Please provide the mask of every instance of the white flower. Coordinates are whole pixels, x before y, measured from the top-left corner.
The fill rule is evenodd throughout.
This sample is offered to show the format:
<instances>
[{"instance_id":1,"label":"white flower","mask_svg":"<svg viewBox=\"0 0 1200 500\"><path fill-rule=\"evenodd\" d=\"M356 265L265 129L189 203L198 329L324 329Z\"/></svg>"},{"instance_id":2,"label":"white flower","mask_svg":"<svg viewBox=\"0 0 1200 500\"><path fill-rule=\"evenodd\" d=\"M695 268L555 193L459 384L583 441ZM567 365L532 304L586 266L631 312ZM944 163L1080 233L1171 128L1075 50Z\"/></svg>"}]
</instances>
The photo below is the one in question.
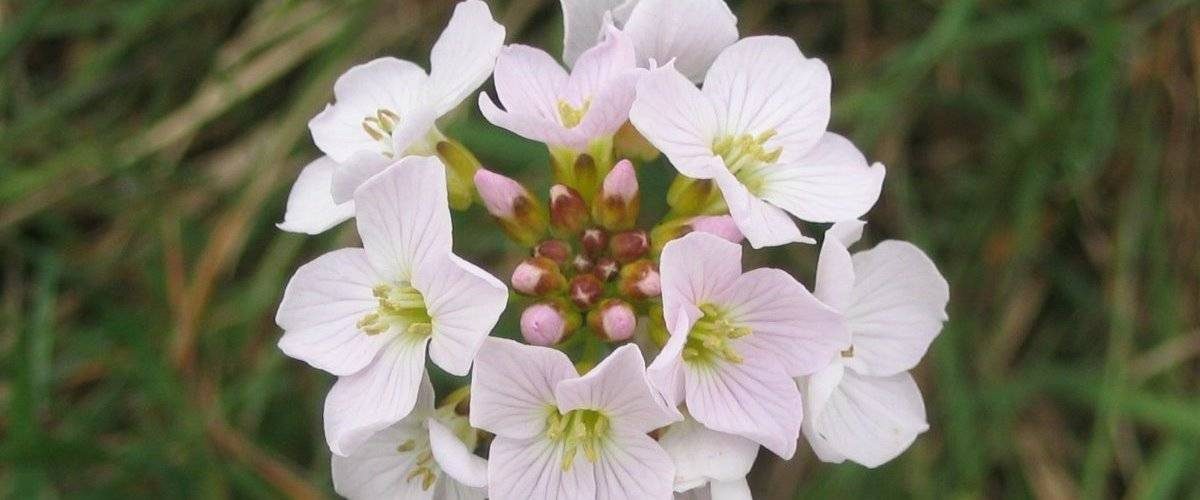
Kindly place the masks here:
<instances>
[{"instance_id":1,"label":"white flower","mask_svg":"<svg viewBox=\"0 0 1200 500\"><path fill-rule=\"evenodd\" d=\"M473 453L478 440L477 433L467 422L465 417L454 414L451 408L435 409L433 390L427 377L422 381L415 409L399 422L375 434L353 454L347 457L332 455L332 475L336 492L352 500L378 500L398 498L418 500L484 499L486 494L487 462Z\"/></svg>"},{"instance_id":2,"label":"white flower","mask_svg":"<svg viewBox=\"0 0 1200 500\"><path fill-rule=\"evenodd\" d=\"M825 369L801 380L808 416L803 425L804 434L819 458L828 462L841 462L848 459L869 467L879 466L903 452L928 427L922 398L916 383L907 371L917 364L946 321L945 307L948 301L948 285L930 260L916 247L906 242L890 240L851 256L846 248L861 237L863 223L858 220L835 224L828 232L820 254L815 293L824 302L842 313L851 338L839 357Z\"/></svg>"},{"instance_id":3,"label":"white flower","mask_svg":"<svg viewBox=\"0 0 1200 500\"><path fill-rule=\"evenodd\" d=\"M749 488L745 478L753 465L760 445L744 438L708 429L685 413L684 420L667 426L658 442L672 459L676 468L674 488L677 493L686 493L716 500L750 499Z\"/></svg>"},{"instance_id":4,"label":"white flower","mask_svg":"<svg viewBox=\"0 0 1200 500\"><path fill-rule=\"evenodd\" d=\"M482 85L490 76L505 35L505 28L494 21L486 4L479 0L466 0L457 5L448 24L431 51L431 69L429 73L414 63L390 57L380 58L354 67L339 77L334 86L335 103L329 105L308 123L315 144L338 165L332 167L331 182L326 186L336 204L351 201L355 188L406 155L433 155L438 142L444 138L436 127L436 120L455 108ZM283 229L298 232L315 233L323 231L331 218L309 218L291 215L293 209L315 214L328 204L327 195L314 187L301 190L299 185L293 191Z\"/></svg>"},{"instance_id":5,"label":"white flower","mask_svg":"<svg viewBox=\"0 0 1200 500\"><path fill-rule=\"evenodd\" d=\"M480 353L473 378L470 421L473 426L497 434L490 448L488 468L489 497L496 499L663 499L671 497L674 468L669 456L647 433L679 419L680 414L660 404L646 379L644 361L636 345L621 346L585 375L580 377L565 354L550 348L524 345L508 340L492 338Z\"/></svg>"},{"instance_id":6,"label":"white flower","mask_svg":"<svg viewBox=\"0 0 1200 500\"><path fill-rule=\"evenodd\" d=\"M284 221L276 225L281 229L290 232L317 234L333 227L353 217L354 213L354 204L352 199L339 203L333 200L330 187L332 183L334 170L338 168L337 163L325 155L305 166L293 186L288 198Z\"/></svg>"},{"instance_id":7,"label":"white flower","mask_svg":"<svg viewBox=\"0 0 1200 500\"><path fill-rule=\"evenodd\" d=\"M432 157L407 157L361 186L353 199L358 209L357 225L365 248L347 248L328 253L301 267L288 284L275 321L286 331L278 343L284 353L340 377L325 401L326 436L333 453L351 455L370 435L399 421L412 410L425 367L426 345L433 362L452 374L466 375L476 352L506 306L507 290L497 279L451 253L451 230L445 178L440 161Z\"/></svg>"},{"instance_id":8,"label":"white flower","mask_svg":"<svg viewBox=\"0 0 1200 500\"><path fill-rule=\"evenodd\" d=\"M813 222L835 222L859 217L872 207L880 194L885 169L880 163L870 167L856 147L843 137L825 131L830 117L830 74L822 61L805 58L791 38L763 36L742 39L723 51L710 68L701 91L669 65L652 71L639 82L637 97L630 112L630 120L647 139L664 153L684 177L713 180L721 191L726 205L742 233L755 248L812 240L803 236L788 214Z\"/></svg>"},{"instance_id":9,"label":"white flower","mask_svg":"<svg viewBox=\"0 0 1200 500\"><path fill-rule=\"evenodd\" d=\"M572 67L584 52L595 45L601 36L605 22L612 22L629 36L636 50L639 66L646 68L652 67L652 62L663 63L674 61L677 69L693 81L700 81L720 51L738 40L737 19L723 0L561 0L565 26L563 60Z\"/></svg>"}]
</instances>

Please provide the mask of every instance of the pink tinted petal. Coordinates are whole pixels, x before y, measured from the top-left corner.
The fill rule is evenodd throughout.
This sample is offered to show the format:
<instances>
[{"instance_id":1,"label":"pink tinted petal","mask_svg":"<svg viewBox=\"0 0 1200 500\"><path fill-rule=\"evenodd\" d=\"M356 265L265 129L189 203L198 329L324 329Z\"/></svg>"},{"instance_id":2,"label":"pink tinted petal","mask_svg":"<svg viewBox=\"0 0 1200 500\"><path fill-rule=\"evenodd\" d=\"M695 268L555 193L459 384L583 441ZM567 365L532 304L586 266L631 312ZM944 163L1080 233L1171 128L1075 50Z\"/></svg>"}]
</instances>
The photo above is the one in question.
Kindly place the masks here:
<instances>
[{"instance_id":1,"label":"pink tinted petal","mask_svg":"<svg viewBox=\"0 0 1200 500\"><path fill-rule=\"evenodd\" d=\"M483 500L488 497L486 487L480 488L471 487L460 483L449 478L443 478L443 480L437 482L435 487L433 488L435 500Z\"/></svg>"},{"instance_id":2,"label":"pink tinted petal","mask_svg":"<svg viewBox=\"0 0 1200 500\"><path fill-rule=\"evenodd\" d=\"M564 96L577 105L582 104L583 100L601 93L610 82L636 68L636 58L633 45L624 33L610 26L605 29L605 38L600 43L584 52L575 64L566 84ZM635 87L635 82L629 87ZM630 93L635 89L631 88Z\"/></svg>"},{"instance_id":3,"label":"pink tinted petal","mask_svg":"<svg viewBox=\"0 0 1200 500\"><path fill-rule=\"evenodd\" d=\"M676 491L684 491L707 483L711 480L720 481L732 481L744 478L749 472L757 456L759 445L739 436L719 432L706 428L688 415L683 421L673 424L667 428L659 440L660 444L672 459L676 468L676 473L674 483Z\"/></svg>"},{"instance_id":4,"label":"pink tinted petal","mask_svg":"<svg viewBox=\"0 0 1200 500\"><path fill-rule=\"evenodd\" d=\"M521 439L531 438L544 430L548 407L556 406L554 389L560 381L578 376L569 358L560 351L549 348L523 345L511 340L492 337L487 339L476 357L471 386L471 407L470 422L472 426L498 435Z\"/></svg>"},{"instance_id":5,"label":"pink tinted petal","mask_svg":"<svg viewBox=\"0 0 1200 500\"><path fill-rule=\"evenodd\" d=\"M665 405L671 408L676 408L683 402L685 385L683 361L681 355L686 342L688 333L701 313L695 306L688 308L684 308L684 312L678 315L673 327L669 328L671 335L668 341L647 369L647 376L653 387L657 390L664 400Z\"/></svg>"},{"instance_id":6,"label":"pink tinted petal","mask_svg":"<svg viewBox=\"0 0 1200 500\"><path fill-rule=\"evenodd\" d=\"M784 271L778 269L760 268L743 274L719 302L728 309L732 321L750 328L753 333L739 340L736 344L753 344L763 351L774 354L791 377L807 375L823 368L842 350L848 346L850 337L840 315L819 301L801 284Z\"/></svg>"},{"instance_id":7,"label":"pink tinted petal","mask_svg":"<svg viewBox=\"0 0 1200 500\"><path fill-rule=\"evenodd\" d=\"M539 49L525 45L513 44L503 48L496 64L495 81L498 99L509 113L536 117L548 123L558 123L558 102L567 86L568 76L564 69L547 53ZM480 102L482 106L484 100L481 95Z\"/></svg>"},{"instance_id":8,"label":"pink tinted petal","mask_svg":"<svg viewBox=\"0 0 1200 500\"><path fill-rule=\"evenodd\" d=\"M686 399L688 408L697 421L714 430L738 435L759 443L784 459L789 459L794 453L803 412L800 395L795 383L775 360L774 355L747 344L737 346L745 361L738 363L730 363L718 360L714 366L695 367L685 363Z\"/></svg>"},{"instance_id":9,"label":"pink tinted petal","mask_svg":"<svg viewBox=\"0 0 1200 500\"><path fill-rule=\"evenodd\" d=\"M630 121L647 140L666 155L677 170L686 176L694 178L711 178L716 170L725 170L723 161L712 152L712 144L719 131L716 111L712 102L683 75L668 64L651 71L640 79L637 87L636 98L629 112Z\"/></svg>"},{"instance_id":10,"label":"pink tinted petal","mask_svg":"<svg viewBox=\"0 0 1200 500\"><path fill-rule=\"evenodd\" d=\"M727 215L719 216L698 216L691 219L688 224L695 231L708 233L722 238L733 243L741 243L745 238L738 228L732 217Z\"/></svg>"},{"instance_id":11,"label":"pink tinted petal","mask_svg":"<svg viewBox=\"0 0 1200 500\"><path fill-rule=\"evenodd\" d=\"M418 271L414 284L423 294L433 325L433 333L429 351L430 359L441 368L452 374L460 376L466 375L477 352L491 331L507 303L508 291L504 284L478 267L456 256L451 255L438 262L433 262Z\"/></svg>"},{"instance_id":12,"label":"pink tinted petal","mask_svg":"<svg viewBox=\"0 0 1200 500\"><path fill-rule=\"evenodd\" d=\"M741 246L707 233L694 232L666 243L661 255L660 266L664 315L669 327L677 324L679 314L688 306L694 308L715 297L719 297L741 276ZM686 334L672 331L673 335Z\"/></svg>"},{"instance_id":13,"label":"pink tinted petal","mask_svg":"<svg viewBox=\"0 0 1200 500\"><path fill-rule=\"evenodd\" d=\"M861 237L864 222L857 220L838 222L827 231L820 252L814 287L814 295L827 305L840 312L845 311L850 305L855 276L850 254L847 247Z\"/></svg>"},{"instance_id":14,"label":"pink tinted petal","mask_svg":"<svg viewBox=\"0 0 1200 500\"><path fill-rule=\"evenodd\" d=\"M586 458L577 455L573 466L564 472L562 465L562 447L542 438L520 439L498 436L492 442L489 453L488 468L488 495L494 499L595 499L597 486L592 467L587 466Z\"/></svg>"},{"instance_id":15,"label":"pink tinted petal","mask_svg":"<svg viewBox=\"0 0 1200 500\"><path fill-rule=\"evenodd\" d=\"M568 67L574 66L578 58L587 50L595 46L601 34L606 15L627 0L561 0L561 5L564 21L563 60Z\"/></svg>"},{"instance_id":16,"label":"pink tinted petal","mask_svg":"<svg viewBox=\"0 0 1200 500\"><path fill-rule=\"evenodd\" d=\"M413 410L418 398L418 390L425 372L425 347L429 340L412 341L407 339L396 338L385 347L374 361L360 372L339 378L326 398L324 416L326 438L332 452L338 455L348 456L353 454L377 432L403 419Z\"/></svg>"},{"instance_id":17,"label":"pink tinted petal","mask_svg":"<svg viewBox=\"0 0 1200 500\"><path fill-rule=\"evenodd\" d=\"M827 132L811 151L791 162L783 162L761 170L763 187L758 193L763 199L803 220L814 222L836 222L858 218L866 213L879 198L886 169L880 164L868 166L865 159L855 146L843 137Z\"/></svg>"},{"instance_id":18,"label":"pink tinted petal","mask_svg":"<svg viewBox=\"0 0 1200 500\"><path fill-rule=\"evenodd\" d=\"M812 243L816 241L801 234L799 229L786 212L754 196L727 170L722 169L714 171L714 178L722 194L730 213L738 227L752 247L757 248L782 245L795 242Z\"/></svg>"},{"instance_id":19,"label":"pink tinted petal","mask_svg":"<svg viewBox=\"0 0 1200 500\"><path fill-rule=\"evenodd\" d=\"M454 480L468 486L476 488L485 488L487 481L487 461L476 455L449 429L436 419L431 418L426 420L429 434L431 452L439 468Z\"/></svg>"},{"instance_id":20,"label":"pink tinted petal","mask_svg":"<svg viewBox=\"0 0 1200 500\"><path fill-rule=\"evenodd\" d=\"M364 316L374 311L379 304L372 294L372 288L380 281L367 261L365 251L357 248L347 248L328 253L300 267L287 285L275 321L285 332L279 343L280 349L288 356L302 360L319 369L341 376L358 372L371 362L390 338L386 335L367 335L357 327L357 322Z\"/></svg>"},{"instance_id":21,"label":"pink tinted petal","mask_svg":"<svg viewBox=\"0 0 1200 500\"><path fill-rule=\"evenodd\" d=\"M639 348L632 344L626 344L615 351L584 376L559 382L554 391L559 411L564 413L579 408L599 409L609 417L614 430L621 432L645 433L666 425L681 418L677 411L663 406L656 398L645 374L645 363Z\"/></svg>"},{"instance_id":22,"label":"pink tinted petal","mask_svg":"<svg viewBox=\"0 0 1200 500\"><path fill-rule=\"evenodd\" d=\"M788 163L804 154L820 139L828 124L831 108L831 77L824 63L816 59L806 59L791 38L776 36L757 36L742 39L725 49L714 62L705 79L703 93L715 102L724 103L717 111L720 117L721 129L729 133L757 135L770 131L777 133L766 144L772 148L782 148L781 163Z\"/></svg>"},{"instance_id":23,"label":"pink tinted petal","mask_svg":"<svg viewBox=\"0 0 1200 500\"><path fill-rule=\"evenodd\" d=\"M628 121L629 111L635 99L638 80L645 74L644 70L632 69L613 78L602 85L599 92L593 96L592 103L580 124L572 130L581 137L575 145L576 149L584 149L592 140L613 135Z\"/></svg>"},{"instance_id":24,"label":"pink tinted petal","mask_svg":"<svg viewBox=\"0 0 1200 500\"><path fill-rule=\"evenodd\" d=\"M479 105L481 113L490 123L527 139L552 145L560 145L575 144L579 142L579 134L574 133L567 129L558 121L557 117L543 117L537 114L521 114L500 109L484 92L479 95Z\"/></svg>"},{"instance_id":25,"label":"pink tinted petal","mask_svg":"<svg viewBox=\"0 0 1200 500\"><path fill-rule=\"evenodd\" d=\"M692 81L700 82L719 53L738 39L737 19L723 0L640 0L633 9L624 27L637 49L639 63L646 68L651 60L662 63L674 60L676 68Z\"/></svg>"},{"instance_id":26,"label":"pink tinted petal","mask_svg":"<svg viewBox=\"0 0 1200 500\"><path fill-rule=\"evenodd\" d=\"M820 414L812 415L811 431L807 434L815 449L826 452L821 460L838 461L839 455L871 468L877 467L897 456L909 447L918 435L928 429L923 401L918 387L907 372L884 377L866 377L848 370Z\"/></svg>"},{"instance_id":27,"label":"pink tinted petal","mask_svg":"<svg viewBox=\"0 0 1200 500\"><path fill-rule=\"evenodd\" d=\"M283 231L310 234L319 234L354 216L354 205L352 201L341 203L334 200L331 194L331 186L335 172L339 167L336 162L325 155L309 164L301 171L289 194L283 222L276 224Z\"/></svg>"},{"instance_id":28,"label":"pink tinted petal","mask_svg":"<svg viewBox=\"0 0 1200 500\"><path fill-rule=\"evenodd\" d=\"M363 129L363 119L376 116L379 110L388 110L400 116L401 120L422 102L427 75L420 67L410 62L390 57L384 57L356 66L339 77L334 86L336 102L328 106L309 122L309 129L318 148L338 162L348 161L354 153L361 151L381 151L383 146Z\"/></svg>"},{"instance_id":29,"label":"pink tinted petal","mask_svg":"<svg viewBox=\"0 0 1200 500\"><path fill-rule=\"evenodd\" d=\"M439 116L453 109L485 82L491 74L505 37L505 28L493 20L487 4L479 0L466 0L457 5L447 26L432 48L429 85L433 108Z\"/></svg>"},{"instance_id":30,"label":"pink tinted petal","mask_svg":"<svg viewBox=\"0 0 1200 500\"><path fill-rule=\"evenodd\" d=\"M643 433L615 432L600 454L600 459L593 465L597 500L618 499L664 499L671 497L674 474L674 466L671 459L658 443ZM576 468L587 463L583 459L576 458Z\"/></svg>"},{"instance_id":31,"label":"pink tinted petal","mask_svg":"<svg viewBox=\"0 0 1200 500\"><path fill-rule=\"evenodd\" d=\"M356 153L346 162L339 165L334 169L332 177L332 195L334 200L339 203L346 202L353 202L354 192L369 179L382 172L397 161L375 151L368 151L364 150Z\"/></svg>"},{"instance_id":32,"label":"pink tinted petal","mask_svg":"<svg viewBox=\"0 0 1200 500\"><path fill-rule=\"evenodd\" d=\"M931 260L918 248L907 242L890 240L881 243L873 249L857 253L852 258L857 281L854 286L852 304L845 312L854 343L854 368L862 373L879 376L892 374L910 369L917 364L941 329L947 318L945 309L949 296L948 285Z\"/></svg>"},{"instance_id":33,"label":"pink tinted petal","mask_svg":"<svg viewBox=\"0 0 1200 500\"><path fill-rule=\"evenodd\" d=\"M358 229L371 264L382 275L397 280L410 280L416 268L431 260L444 258L451 251L451 229L444 168L438 158L410 156L403 159L366 182L355 194Z\"/></svg>"}]
</instances>

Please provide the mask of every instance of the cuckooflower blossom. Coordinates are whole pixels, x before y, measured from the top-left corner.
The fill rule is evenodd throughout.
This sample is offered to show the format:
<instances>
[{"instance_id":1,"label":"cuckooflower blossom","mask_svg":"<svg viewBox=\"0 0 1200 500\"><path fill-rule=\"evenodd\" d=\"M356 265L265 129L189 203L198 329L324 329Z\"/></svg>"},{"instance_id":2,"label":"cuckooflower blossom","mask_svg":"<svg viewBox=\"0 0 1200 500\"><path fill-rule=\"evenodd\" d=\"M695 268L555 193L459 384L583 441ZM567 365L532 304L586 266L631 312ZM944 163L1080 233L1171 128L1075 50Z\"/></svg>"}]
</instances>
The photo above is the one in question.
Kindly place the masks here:
<instances>
[{"instance_id":1,"label":"cuckooflower blossom","mask_svg":"<svg viewBox=\"0 0 1200 500\"><path fill-rule=\"evenodd\" d=\"M739 436L714 431L705 427L685 413L685 420L667 426L658 442L671 457L676 467L674 487L678 498L680 493L701 498L710 498L714 500L750 500L751 496L745 477L753 465L759 448L758 444Z\"/></svg>"},{"instance_id":2,"label":"cuckooflower blossom","mask_svg":"<svg viewBox=\"0 0 1200 500\"><path fill-rule=\"evenodd\" d=\"M813 222L834 222L859 217L872 207L879 195L885 170L880 163L870 167L858 149L844 137L825 131L830 117L831 77L823 61L805 58L791 38L763 36L742 39L721 52L708 72L701 90L668 64L651 72L639 82L638 96L630 112L631 122L686 178L713 180L721 191L726 206L749 243L757 248L813 239L803 236L789 215Z\"/></svg>"},{"instance_id":3,"label":"cuckooflower blossom","mask_svg":"<svg viewBox=\"0 0 1200 500\"><path fill-rule=\"evenodd\" d=\"M801 380L808 415L802 428L819 459L829 462L853 461L869 467L876 467L899 455L928 427L923 401L918 387L908 371L919 362L947 318L945 310L949 295L947 283L927 256L908 242L890 240L852 256L846 248L860 238L863 225L859 220L835 224L826 234L818 266L815 293L822 301L841 312L850 337L839 356L825 368Z\"/></svg>"},{"instance_id":4,"label":"cuckooflower blossom","mask_svg":"<svg viewBox=\"0 0 1200 500\"><path fill-rule=\"evenodd\" d=\"M347 248L328 253L301 267L288 283L275 322L286 331L278 344L284 353L340 377L325 401L326 438L333 453L351 455L371 435L403 419L413 408L425 367L426 345L431 361L452 374L466 375L475 355L507 303L507 289L499 280L451 253L451 229L445 179L439 159L432 157L407 157L363 185L355 194L358 230L365 248Z\"/></svg>"},{"instance_id":5,"label":"cuckooflower blossom","mask_svg":"<svg viewBox=\"0 0 1200 500\"><path fill-rule=\"evenodd\" d=\"M489 453L488 472L489 497L495 499L670 499L675 471L669 456L647 433L682 418L677 412L661 404L646 379L644 361L637 346L624 344L584 376L579 376L566 354L550 348L522 345L512 341L492 338L480 353L472 379L470 425L496 434Z\"/></svg>"},{"instance_id":6,"label":"cuckooflower blossom","mask_svg":"<svg viewBox=\"0 0 1200 500\"><path fill-rule=\"evenodd\" d=\"M741 267L741 247L711 234L694 232L667 243L662 252L660 266L664 320L671 336L648 370L651 381L673 407L686 401L688 411L700 424L717 431L741 436L759 443L783 458L790 458L795 450L803 411L800 394L792 377L809 374L826 366L846 342L847 334L837 314L818 300L783 270L762 268L743 273Z\"/></svg>"},{"instance_id":7,"label":"cuckooflower blossom","mask_svg":"<svg viewBox=\"0 0 1200 500\"><path fill-rule=\"evenodd\" d=\"M315 144L336 163L324 192L313 186L297 184L293 191L283 229L296 232L317 233L327 229L332 218L304 217L301 213L321 213L328 204L328 191L337 205L352 200L355 188L406 155L433 155L438 142L444 139L434 121L456 107L489 78L504 38L506 29L494 21L486 4L480 0L466 0L457 5L447 26L432 49L430 73L411 62L390 57L380 58L354 67L339 77L334 86L335 100L308 123Z\"/></svg>"},{"instance_id":8,"label":"cuckooflower blossom","mask_svg":"<svg viewBox=\"0 0 1200 500\"><path fill-rule=\"evenodd\" d=\"M284 220L276 226L285 231L312 234L318 234L354 216L354 200L347 200L340 203L333 199L330 188L334 172L338 167L337 163L325 155L305 166L293 186L288 198Z\"/></svg>"},{"instance_id":9,"label":"cuckooflower blossom","mask_svg":"<svg viewBox=\"0 0 1200 500\"><path fill-rule=\"evenodd\" d=\"M674 60L676 68L690 79L699 83L720 51L738 40L737 19L723 0L561 0L565 26L563 59L570 66L575 65L585 51L595 45L601 36L605 22L612 22L629 36L635 48L639 66L650 69L652 62L663 63Z\"/></svg>"},{"instance_id":10,"label":"cuckooflower blossom","mask_svg":"<svg viewBox=\"0 0 1200 500\"><path fill-rule=\"evenodd\" d=\"M422 381L414 410L401 421L376 433L353 454L347 457L332 455L332 473L335 492L352 500L372 500L390 498L421 500L461 500L486 498L487 462L472 453L478 442L477 432L470 427L466 417L455 414L452 408L435 409L433 390L427 377Z\"/></svg>"},{"instance_id":11,"label":"cuckooflower blossom","mask_svg":"<svg viewBox=\"0 0 1200 500\"><path fill-rule=\"evenodd\" d=\"M496 62L495 81L498 98L506 109L500 109L485 92L479 95L479 105L483 114L491 123L529 139L579 152L585 151L593 141L612 136L627 120L630 106L634 99L638 78L645 72L636 67L634 49L627 37L617 29L609 28L604 41L583 53L570 75L547 53L539 49L523 45L509 45L502 50Z\"/></svg>"}]
</instances>

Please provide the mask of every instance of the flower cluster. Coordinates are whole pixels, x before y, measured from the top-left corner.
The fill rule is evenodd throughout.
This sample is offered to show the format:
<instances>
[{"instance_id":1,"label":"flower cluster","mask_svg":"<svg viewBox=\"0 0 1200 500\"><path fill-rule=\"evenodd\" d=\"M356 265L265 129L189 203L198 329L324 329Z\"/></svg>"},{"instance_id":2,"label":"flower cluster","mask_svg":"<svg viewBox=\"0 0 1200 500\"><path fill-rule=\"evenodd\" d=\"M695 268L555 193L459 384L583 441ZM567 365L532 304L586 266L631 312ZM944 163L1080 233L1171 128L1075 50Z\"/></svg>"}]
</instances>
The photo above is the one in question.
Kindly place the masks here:
<instances>
[{"instance_id":1,"label":"flower cluster","mask_svg":"<svg viewBox=\"0 0 1200 500\"><path fill-rule=\"evenodd\" d=\"M335 250L300 267L287 285L276 319L284 333L278 344L284 353L338 377L325 401L324 422L336 491L350 498L666 498L684 494L708 498L750 498L745 477L761 447L788 460L802 435L821 460L877 467L900 454L928 427L920 391L910 374L946 321L947 284L931 261L912 244L891 240L852 255L847 248L861 237L864 216L879 198L885 167L868 161L848 139L829 131L831 75L822 61L804 56L792 39L770 36L739 38L735 17L721 0L562 0L566 34L563 64L539 48L504 44L505 33L482 0L461 1L431 52L429 72L408 61L384 57L350 69L334 84L334 102L309 122L314 142L325 155L303 169L290 195L281 229L314 235L354 217L363 247ZM492 76L497 97L478 93L478 110L494 125L547 146L552 186L544 200L514 179L482 166L470 150L438 129L438 120L476 92ZM505 282L453 253L451 210L468 210L479 205L523 254ZM753 248L814 242L796 220L827 224L812 292L785 270L742 267L743 240ZM638 170L668 167L676 169L664 214L643 213ZM436 398L430 370L471 379ZM510 305L519 310L520 333L492 330Z\"/></svg>"}]
</instances>

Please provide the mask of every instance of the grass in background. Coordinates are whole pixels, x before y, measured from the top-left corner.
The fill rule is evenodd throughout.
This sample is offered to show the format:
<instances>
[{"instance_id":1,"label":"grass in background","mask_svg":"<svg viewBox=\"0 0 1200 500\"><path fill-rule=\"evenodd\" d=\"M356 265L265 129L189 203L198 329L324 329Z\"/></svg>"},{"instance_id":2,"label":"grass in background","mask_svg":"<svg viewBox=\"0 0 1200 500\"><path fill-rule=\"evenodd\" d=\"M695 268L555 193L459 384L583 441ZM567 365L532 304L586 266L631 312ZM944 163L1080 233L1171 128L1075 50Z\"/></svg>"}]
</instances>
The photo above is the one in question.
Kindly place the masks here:
<instances>
[{"instance_id":1,"label":"grass in background","mask_svg":"<svg viewBox=\"0 0 1200 500\"><path fill-rule=\"evenodd\" d=\"M795 37L807 54L829 61L835 80L834 128L890 167L884 195L870 215L868 239L909 238L931 254L951 283L950 321L918 371L933 428L899 459L877 470L818 463L804 447L790 463L763 454L751 479L759 498L931 497L982 498L1187 498L1200 492L1200 269L1200 5L1184 0L775 1L733 2L743 34L781 33ZM355 239L351 224L314 238L277 231L290 182L316 154L305 124L330 97L333 79L354 63L387 53L426 63L428 49L449 16L450 0L216 0L184 2L166 0L0 1L0 409L0 493L15 498L92 497L319 497L332 494L319 408L332 378L278 353L273 315L285 281L298 264ZM525 179L546 179L545 150L484 123L468 105L448 127L494 168ZM562 22L554 0L493 0L493 9L513 40L557 48ZM455 217L458 250L502 275L511 269L508 245L477 209ZM815 249L795 246L752 254L810 279ZM661 163L641 169L644 184L664 187L671 169ZM499 328L509 336L516 330L511 310Z\"/></svg>"}]
</instances>

